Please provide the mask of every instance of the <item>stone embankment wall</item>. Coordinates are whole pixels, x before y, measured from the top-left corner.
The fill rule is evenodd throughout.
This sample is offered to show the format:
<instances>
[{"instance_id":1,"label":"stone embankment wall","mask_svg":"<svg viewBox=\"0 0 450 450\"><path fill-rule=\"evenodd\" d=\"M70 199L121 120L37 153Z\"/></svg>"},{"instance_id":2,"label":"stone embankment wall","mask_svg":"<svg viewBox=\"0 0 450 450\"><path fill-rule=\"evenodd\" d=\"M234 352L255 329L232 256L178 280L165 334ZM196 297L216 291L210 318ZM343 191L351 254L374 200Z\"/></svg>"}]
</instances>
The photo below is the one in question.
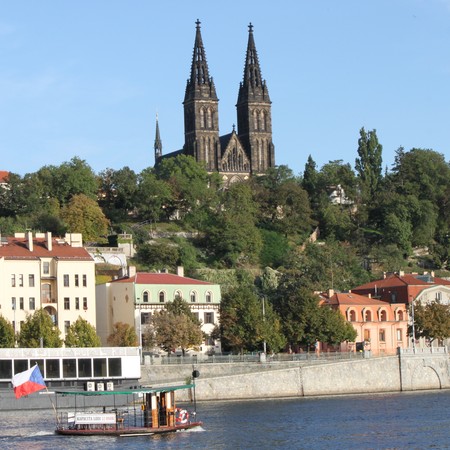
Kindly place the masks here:
<instances>
[{"instance_id":1,"label":"stone embankment wall","mask_svg":"<svg viewBox=\"0 0 450 450\"><path fill-rule=\"evenodd\" d=\"M327 362L310 364L306 363L260 363L242 365L238 364L200 364L194 367L200 371L200 376L196 381L196 399L200 401L215 400L249 399L314 396L390 392L450 388L450 372L449 359L446 349L436 353L404 353L394 356L335 362ZM189 379L193 369L193 365L158 366L146 365L142 369L141 384L155 386L178 382L183 383Z\"/></svg>"}]
</instances>

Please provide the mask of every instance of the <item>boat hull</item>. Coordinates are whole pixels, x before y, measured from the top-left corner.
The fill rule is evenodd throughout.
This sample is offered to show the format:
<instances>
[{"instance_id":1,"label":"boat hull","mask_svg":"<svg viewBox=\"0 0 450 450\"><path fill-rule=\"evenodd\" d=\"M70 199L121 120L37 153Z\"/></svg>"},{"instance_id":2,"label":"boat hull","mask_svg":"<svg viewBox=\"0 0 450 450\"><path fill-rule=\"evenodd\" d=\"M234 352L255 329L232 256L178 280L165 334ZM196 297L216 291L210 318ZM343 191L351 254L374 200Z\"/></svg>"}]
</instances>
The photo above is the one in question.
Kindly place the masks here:
<instances>
[{"instance_id":1,"label":"boat hull","mask_svg":"<svg viewBox=\"0 0 450 450\"><path fill-rule=\"evenodd\" d=\"M138 436L170 433L189 429L201 426L202 422L198 422L191 422L184 424L180 424L173 426L164 426L156 428L148 427L126 428L109 428L87 429L56 428L55 433L59 435L76 436Z\"/></svg>"}]
</instances>

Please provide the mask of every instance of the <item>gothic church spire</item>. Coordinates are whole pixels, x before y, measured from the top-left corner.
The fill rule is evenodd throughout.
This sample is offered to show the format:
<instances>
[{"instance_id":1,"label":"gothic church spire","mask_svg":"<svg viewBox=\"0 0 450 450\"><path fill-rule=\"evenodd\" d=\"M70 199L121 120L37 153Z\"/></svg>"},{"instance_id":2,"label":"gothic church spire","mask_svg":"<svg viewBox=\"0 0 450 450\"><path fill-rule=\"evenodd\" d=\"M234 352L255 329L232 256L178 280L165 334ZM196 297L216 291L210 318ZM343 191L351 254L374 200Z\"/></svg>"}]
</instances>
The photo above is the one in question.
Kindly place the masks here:
<instances>
[{"instance_id":1,"label":"gothic church spire","mask_svg":"<svg viewBox=\"0 0 450 450\"><path fill-rule=\"evenodd\" d=\"M155 157L155 163L157 163L162 156L162 142L160 136L159 124L158 119L158 113L156 116L156 128L154 145Z\"/></svg>"}]
</instances>

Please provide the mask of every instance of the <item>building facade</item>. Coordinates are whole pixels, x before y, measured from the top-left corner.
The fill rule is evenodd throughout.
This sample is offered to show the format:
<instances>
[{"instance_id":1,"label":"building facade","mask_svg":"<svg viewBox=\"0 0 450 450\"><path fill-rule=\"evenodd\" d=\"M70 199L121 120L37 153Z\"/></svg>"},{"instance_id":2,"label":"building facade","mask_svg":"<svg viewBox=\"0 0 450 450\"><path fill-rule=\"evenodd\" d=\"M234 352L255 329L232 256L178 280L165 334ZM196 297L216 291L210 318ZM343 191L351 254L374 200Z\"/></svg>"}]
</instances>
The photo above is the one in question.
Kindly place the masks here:
<instances>
[{"instance_id":1,"label":"building facade","mask_svg":"<svg viewBox=\"0 0 450 450\"><path fill-rule=\"evenodd\" d=\"M185 141L182 149L163 156L158 120L156 124L155 148L155 164L159 163L163 158L172 157L183 154L192 156L198 162L203 162L209 172L219 172L225 184L245 180L252 174L262 174L275 165L275 149L272 140L272 127L271 102L266 83L262 76L253 33L253 27L250 23L243 79L239 86L237 102L237 132L234 125L231 133L219 135L219 102L215 85L208 66L200 28L200 23L197 19L196 31L190 76L187 82L184 99L184 127Z\"/></svg>"},{"instance_id":2,"label":"building facade","mask_svg":"<svg viewBox=\"0 0 450 450\"><path fill-rule=\"evenodd\" d=\"M94 260L83 247L81 234L67 234L61 239L52 237L52 233L16 233L14 237L0 237L0 314L12 323L16 333L20 332L22 324L30 314L41 308L49 314L61 333L60 337L64 339L70 325L80 317L86 320L92 325L96 326L95 277Z\"/></svg>"},{"instance_id":3,"label":"building facade","mask_svg":"<svg viewBox=\"0 0 450 450\"><path fill-rule=\"evenodd\" d=\"M391 355L396 354L398 348L407 348L409 344L409 339L407 334L409 317L405 304L391 304L365 296L354 294L353 292L345 293L336 293L330 292L331 295L324 295L324 303L339 311L358 333L355 342L345 342L341 344L341 351L369 351L376 355Z\"/></svg>"},{"instance_id":4,"label":"building facade","mask_svg":"<svg viewBox=\"0 0 450 450\"><path fill-rule=\"evenodd\" d=\"M135 273L134 268L129 267L129 276L103 284L97 286L97 333L105 346L108 337L112 332L115 323L122 322L135 327L140 347L145 346L145 336L151 317L155 312L160 311L170 302L174 300L177 296L188 302L191 310L202 323L202 330L205 336L210 336L214 328L219 322L219 307L221 300L221 286L183 276L182 268L179 268L177 274L163 273ZM200 353L212 353L221 351L220 342L209 338L201 344Z\"/></svg>"}]
</instances>

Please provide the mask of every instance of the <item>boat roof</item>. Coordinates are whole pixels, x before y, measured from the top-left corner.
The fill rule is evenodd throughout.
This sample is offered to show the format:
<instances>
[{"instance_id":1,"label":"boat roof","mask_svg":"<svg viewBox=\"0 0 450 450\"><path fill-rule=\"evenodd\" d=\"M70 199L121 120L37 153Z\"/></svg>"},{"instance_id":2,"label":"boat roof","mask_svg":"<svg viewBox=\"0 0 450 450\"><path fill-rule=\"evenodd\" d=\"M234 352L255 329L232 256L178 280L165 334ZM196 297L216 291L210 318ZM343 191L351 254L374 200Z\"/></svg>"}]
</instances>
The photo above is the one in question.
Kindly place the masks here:
<instances>
[{"instance_id":1,"label":"boat roof","mask_svg":"<svg viewBox=\"0 0 450 450\"><path fill-rule=\"evenodd\" d=\"M195 384L185 384L181 385L158 387L145 387L133 389L107 391L83 391L69 390L65 391L59 390L54 390L55 394L60 395L90 396L115 395L120 395L143 394L149 393L168 392L175 391L177 390L193 388Z\"/></svg>"}]
</instances>

